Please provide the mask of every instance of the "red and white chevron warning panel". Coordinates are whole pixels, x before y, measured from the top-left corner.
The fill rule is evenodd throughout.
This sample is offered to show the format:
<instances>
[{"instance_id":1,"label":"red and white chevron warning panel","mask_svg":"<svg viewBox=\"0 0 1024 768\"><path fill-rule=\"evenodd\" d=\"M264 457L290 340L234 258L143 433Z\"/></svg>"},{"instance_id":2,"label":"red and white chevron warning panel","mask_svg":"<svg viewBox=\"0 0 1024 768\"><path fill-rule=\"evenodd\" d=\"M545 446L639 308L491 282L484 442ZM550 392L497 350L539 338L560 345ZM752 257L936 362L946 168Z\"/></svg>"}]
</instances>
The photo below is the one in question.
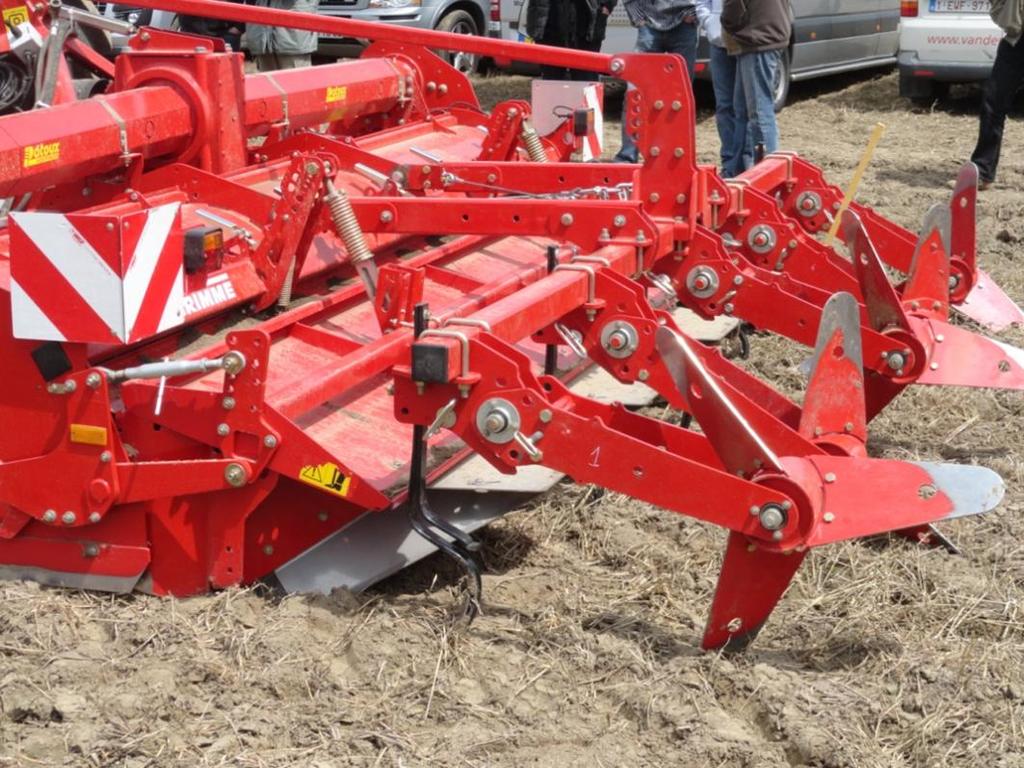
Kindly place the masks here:
<instances>
[{"instance_id":1,"label":"red and white chevron warning panel","mask_svg":"<svg viewBox=\"0 0 1024 768\"><path fill-rule=\"evenodd\" d=\"M24 339L99 343L133 343L181 324L185 321L183 239L180 222L180 204L174 203L123 215L71 214L28 212L11 214L10 234L12 311L14 336Z\"/></svg>"}]
</instances>

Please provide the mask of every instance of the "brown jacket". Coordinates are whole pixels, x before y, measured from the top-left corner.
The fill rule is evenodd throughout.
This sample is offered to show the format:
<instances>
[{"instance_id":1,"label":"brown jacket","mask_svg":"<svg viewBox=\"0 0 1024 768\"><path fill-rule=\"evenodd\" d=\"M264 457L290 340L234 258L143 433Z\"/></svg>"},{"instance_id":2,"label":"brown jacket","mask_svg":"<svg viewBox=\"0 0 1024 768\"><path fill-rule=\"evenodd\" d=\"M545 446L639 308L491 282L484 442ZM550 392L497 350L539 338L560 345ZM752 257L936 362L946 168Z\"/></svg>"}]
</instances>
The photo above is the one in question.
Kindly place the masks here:
<instances>
[{"instance_id":1,"label":"brown jacket","mask_svg":"<svg viewBox=\"0 0 1024 768\"><path fill-rule=\"evenodd\" d=\"M730 52L747 53L774 50L788 47L792 29L792 11L789 0L725 0L721 18L722 27L728 36L726 40Z\"/></svg>"}]
</instances>

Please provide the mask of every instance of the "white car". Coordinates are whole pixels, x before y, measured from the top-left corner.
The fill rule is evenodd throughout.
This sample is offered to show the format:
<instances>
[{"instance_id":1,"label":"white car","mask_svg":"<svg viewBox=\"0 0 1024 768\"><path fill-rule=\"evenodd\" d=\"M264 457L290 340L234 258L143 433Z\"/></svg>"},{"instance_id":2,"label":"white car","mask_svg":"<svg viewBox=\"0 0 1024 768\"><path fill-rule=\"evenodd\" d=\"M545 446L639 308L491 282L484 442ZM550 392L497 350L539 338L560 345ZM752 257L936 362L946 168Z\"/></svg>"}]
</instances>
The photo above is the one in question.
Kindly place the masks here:
<instances>
[{"instance_id":1,"label":"white car","mask_svg":"<svg viewBox=\"0 0 1024 768\"><path fill-rule=\"evenodd\" d=\"M900 41L898 62L900 95L925 103L946 95L950 84L982 81L988 78L1003 32L991 21L989 0L922 0L901 3Z\"/></svg>"}]
</instances>

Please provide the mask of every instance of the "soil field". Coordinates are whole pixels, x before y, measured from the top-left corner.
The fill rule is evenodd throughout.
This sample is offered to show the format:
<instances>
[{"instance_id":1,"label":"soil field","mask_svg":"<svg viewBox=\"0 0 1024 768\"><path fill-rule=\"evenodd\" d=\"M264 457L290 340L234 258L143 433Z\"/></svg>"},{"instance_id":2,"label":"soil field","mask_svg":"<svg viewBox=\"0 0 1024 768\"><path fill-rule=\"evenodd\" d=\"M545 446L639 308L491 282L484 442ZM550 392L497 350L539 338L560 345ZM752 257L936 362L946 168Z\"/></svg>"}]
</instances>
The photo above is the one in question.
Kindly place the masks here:
<instances>
[{"instance_id":1,"label":"soil field","mask_svg":"<svg viewBox=\"0 0 1024 768\"><path fill-rule=\"evenodd\" d=\"M1001 473L1009 490L998 511L943 527L964 551L959 558L896 540L831 546L814 552L755 644L745 654L726 657L697 650L725 536L720 531L594 488L564 485L484 531L485 614L467 630L448 622L457 574L443 558L434 557L362 595L278 596L240 589L186 601L76 593L17 583L0 585L0 766L103 766L135 768L182 766L468 766L820 766L858 768L957 766L1017 768L1024 760L1024 398L1017 394L920 388L906 393L872 426L874 455L980 463ZM876 120L889 126L859 196L903 225L915 227L930 204L944 199L976 136L976 96L966 91L931 110L917 111L897 96L896 75L850 77L797 88L780 118L783 145L821 164L834 181L845 185ZM981 195L979 233L981 262L1016 300L1024 299L1024 127L1019 114L1009 123L999 186ZM804 385L797 368L805 353L779 340L758 336L749 362L759 373L795 395ZM483 98L529 97L528 79L493 77L479 82ZM700 159L713 163L718 146L711 112L705 104L698 117ZM1002 340L1024 345L1020 331L1001 335Z\"/></svg>"}]
</instances>

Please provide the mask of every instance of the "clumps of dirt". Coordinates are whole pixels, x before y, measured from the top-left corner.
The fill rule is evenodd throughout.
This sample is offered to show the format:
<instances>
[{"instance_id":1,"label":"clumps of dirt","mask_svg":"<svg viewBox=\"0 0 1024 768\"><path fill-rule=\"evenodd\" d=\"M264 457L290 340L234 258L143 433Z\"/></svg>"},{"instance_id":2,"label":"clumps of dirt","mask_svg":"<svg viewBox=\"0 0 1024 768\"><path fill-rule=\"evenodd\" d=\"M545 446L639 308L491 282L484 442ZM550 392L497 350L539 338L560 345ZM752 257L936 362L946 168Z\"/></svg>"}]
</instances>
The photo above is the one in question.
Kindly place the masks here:
<instances>
[{"instance_id":1,"label":"clumps of dirt","mask_svg":"<svg viewBox=\"0 0 1024 768\"><path fill-rule=\"evenodd\" d=\"M484 531L484 614L468 629L451 622L458 571L442 557L431 558L363 595L290 596L240 589L188 600L98 595L13 583L0 584L0 766L155 768L218 766L334 768L338 766L662 766L928 768L938 765L1015 768L1024 764L1024 404L1019 394L920 388L907 391L872 426L871 449L874 455L983 464L1005 477L1008 496L994 513L942 526L964 552L956 557L896 538L831 546L812 552L783 602L748 653L728 657L697 650L725 539L720 531L596 488L565 485ZM897 98L895 76L869 77L827 96L828 83L800 87L780 119L784 144L827 166L833 181L846 184L873 123L883 112L889 127L859 196L904 225L915 227L929 204L946 199L947 185L974 142L975 116L938 110L917 114ZM979 231L982 264L1017 300L1024 300L1024 277L1015 261L1018 244L996 237L1002 229L1015 233L1024 206L1021 123L1008 124L1001 183L981 197ZM756 336L749 366L799 399L805 351L775 338ZM503 78L483 82L484 100L528 96L527 79ZM697 129L702 162L714 162L718 147L710 111L704 106ZM1022 344L1024 331L1000 334L1003 341ZM614 151L618 125L607 128Z\"/></svg>"}]
</instances>

